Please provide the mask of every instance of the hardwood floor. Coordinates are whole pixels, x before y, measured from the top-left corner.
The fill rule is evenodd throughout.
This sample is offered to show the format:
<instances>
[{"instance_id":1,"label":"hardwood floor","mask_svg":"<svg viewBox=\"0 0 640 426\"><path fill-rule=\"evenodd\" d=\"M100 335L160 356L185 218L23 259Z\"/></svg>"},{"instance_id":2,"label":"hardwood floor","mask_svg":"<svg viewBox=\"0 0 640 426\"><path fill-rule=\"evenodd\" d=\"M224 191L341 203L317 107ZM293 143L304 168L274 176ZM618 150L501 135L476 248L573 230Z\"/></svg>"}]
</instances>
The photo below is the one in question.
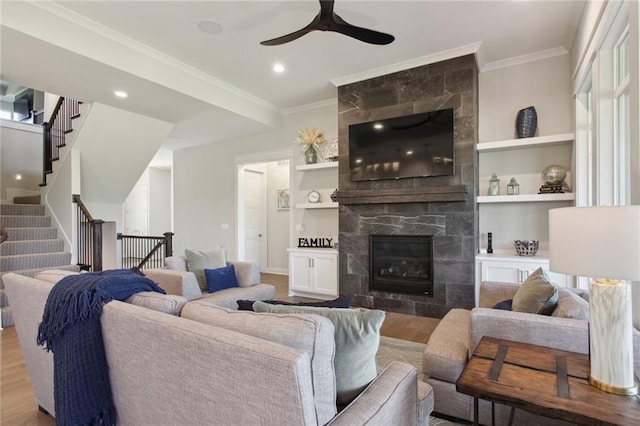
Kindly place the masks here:
<instances>
[{"instance_id":1,"label":"hardwood floor","mask_svg":"<svg viewBox=\"0 0 640 426\"><path fill-rule=\"evenodd\" d=\"M51 417L40 412L35 402L15 327L10 327L0 331L0 424L4 426L50 426L55 425L55 420ZM438 319L387 312L381 331L382 335L400 339L426 343L430 334L438 323ZM288 297L288 276L269 274L263 274L262 281L276 286L276 296L277 300L300 301L308 301L313 299L294 297Z\"/></svg>"}]
</instances>

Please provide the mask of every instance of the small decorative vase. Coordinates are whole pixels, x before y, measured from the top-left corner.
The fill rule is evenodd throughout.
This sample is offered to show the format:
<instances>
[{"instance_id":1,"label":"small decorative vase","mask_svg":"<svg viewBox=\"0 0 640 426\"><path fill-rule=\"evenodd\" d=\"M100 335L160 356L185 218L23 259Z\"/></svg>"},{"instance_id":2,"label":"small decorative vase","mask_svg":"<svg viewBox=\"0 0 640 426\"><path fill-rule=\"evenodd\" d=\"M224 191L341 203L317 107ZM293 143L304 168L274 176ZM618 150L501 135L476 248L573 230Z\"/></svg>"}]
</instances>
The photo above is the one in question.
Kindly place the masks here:
<instances>
[{"instance_id":1,"label":"small decorative vase","mask_svg":"<svg viewBox=\"0 0 640 426\"><path fill-rule=\"evenodd\" d=\"M332 201L333 202L337 202L338 200L338 189L335 189L330 196L330 198Z\"/></svg>"},{"instance_id":2,"label":"small decorative vase","mask_svg":"<svg viewBox=\"0 0 640 426\"><path fill-rule=\"evenodd\" d=\"M518 111L516 119L516 131L518 138L526 138L535 136L537 128L537 113L534 107L530 105L530 107L525 108Z\"/></svg>"},{"instance_id":3,"label":"small decorative vase","mask_svg":"<svg viewBox=\"0 0 640 426\"><path fill-rule=\"evenodd\" d=\"M315 148L312 144L309 144L305 151L304 150L305 162L307 164L313 164L317 163L317 152Z\"/></svg>"}]
</instances>

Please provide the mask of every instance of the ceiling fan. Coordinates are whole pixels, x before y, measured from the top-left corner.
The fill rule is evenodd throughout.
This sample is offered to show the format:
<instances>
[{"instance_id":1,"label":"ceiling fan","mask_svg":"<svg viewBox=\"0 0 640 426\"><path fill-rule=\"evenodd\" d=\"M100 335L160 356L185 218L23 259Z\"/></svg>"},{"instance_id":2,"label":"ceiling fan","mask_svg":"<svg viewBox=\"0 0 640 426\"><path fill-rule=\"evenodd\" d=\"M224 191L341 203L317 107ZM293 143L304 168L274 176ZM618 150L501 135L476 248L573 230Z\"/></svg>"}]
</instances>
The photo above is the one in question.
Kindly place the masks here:
<instances>
[{"instance_id":1,"label":"ceiling fan","mask_svg":"<svg viewBox=\"0 0 640 426\"><path fill-rule=\"evenodd\" d=\"M312 22L303 28L292 33L279 37L261 42L260 45L271 46L279 45L290 42L297 39L310 32L315 30L324 31L331 31L340 33L370 44L385 45L393 42L395 38L392 35L356 26L349 24L334 12L334 0L319 0L321 9Z\"/></svg>"}]
</instances>

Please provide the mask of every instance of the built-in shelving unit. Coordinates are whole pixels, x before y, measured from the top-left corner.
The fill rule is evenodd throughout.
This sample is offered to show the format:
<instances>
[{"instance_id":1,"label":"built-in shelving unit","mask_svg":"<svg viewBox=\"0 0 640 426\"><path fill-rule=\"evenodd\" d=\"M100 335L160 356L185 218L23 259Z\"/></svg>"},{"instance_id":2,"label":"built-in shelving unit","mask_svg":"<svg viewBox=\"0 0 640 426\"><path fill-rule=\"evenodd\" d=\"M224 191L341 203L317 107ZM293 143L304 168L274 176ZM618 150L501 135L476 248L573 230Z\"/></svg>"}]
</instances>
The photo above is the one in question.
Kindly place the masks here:
<instances>
[{"instance_id":1,"label":"built-in shelving unit","mask_svg":"<svg viewBox=\"0 0 640 426\"><path fill-rule=\"evenodd\" d=\"M496 151L517 149L540 146L551 146L561 144L573 143L574 135L571 133L525 138L514 139L479 143L477 145L477 150L479 153Z\"/></svg>"},{"instance_id":2,"label":"built-in shelving unit","mask_svg":"<svg viewBox=\"0 0 640 426\"><path fill-rule=\"evenodd\" d=\"M307 171L321 169L333 168L337 168L338 167L338 163L339 162L336 161L332 162L327 162L311 164L298 165L296 166L296 170L301 171Z\"/></svg>"},{"instance_id":3,"label":"built-in shelving unit","mask_svg":"<svg viewBox=\"0 0 640 426\"><path fill-rule=\"evenodd\" d=\"M318 203L300 203L296 204L296 208L299 209L323 209L338 208L339 204L335 202L320 202Z\"/></svg>"},{"instance_id":4,"label":"built-in shelving unit","mask_svg":"<svg viewBox=\"0 0 640 426\"><path fill-rule=\"evenodd\" d=\"M480 251L486 251L488 233L492 233L493 250L502 256L495 255L477 254L478 267L489 268L477 279L493 279L498 270L503 271L509 279L514 279L513 271L519 271L523 277L522 271L529 271L529 267L522 266L532 262L539 266L548 265L547 253L548 247L548 211L553 208L572 206L575 202L576 196L575 192L538 194L543 183L541 172L546 167L555 163L567 169L566 183L572 191L572 174L574 133L564 133L535 137L483 142L477 144L479 179L478 195L475 200L478 202ZM540 251L536 257L526 260L516 255L512 241L517 239L532 239L540 241ZM500 195L487 196L489 181L494 172L500 180ZM506 195L507 185L513 176L519 184L519 195Z\"/></svg>"},{"instance_id":5,"label":"built-in shelving unit","mask_svg":"<svg viewBox=\"0 0 640 426\"><path fill-rule=\"evenodd\" d=\"M575 193L552 193L550 194L529 194L511 195L489 196L479 196L476 198L478 203L515 203L538 202L568 201L575 200Z\"/></svg>"}]
</instances>

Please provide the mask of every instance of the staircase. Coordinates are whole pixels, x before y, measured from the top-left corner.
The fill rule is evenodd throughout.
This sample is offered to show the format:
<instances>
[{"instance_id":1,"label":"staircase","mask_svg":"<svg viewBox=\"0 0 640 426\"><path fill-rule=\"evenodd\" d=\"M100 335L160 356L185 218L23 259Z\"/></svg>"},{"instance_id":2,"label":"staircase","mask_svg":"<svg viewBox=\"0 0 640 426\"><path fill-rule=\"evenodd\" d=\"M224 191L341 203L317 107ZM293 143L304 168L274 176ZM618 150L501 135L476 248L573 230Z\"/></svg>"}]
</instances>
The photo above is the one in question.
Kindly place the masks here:
<instances>
[{"instance_id":1,"label":"staircase","mask_svg":"<svg viewBox=\"0 0 640 426\"><path fill-rule=\"evenodd\" d=\"M0 244L0 307L1 317L0 328L13 325L13 320L1 276L9 272L33 277L39 271L51 269L58 269L78 271L78 266L70 264L72 254L64 251L64 241L57 238L57 229L51 226L51 218L45 215L44 205L32 204L0 204L0 221L6 229L9 236L8 240Z\"/></svg>"}]
</instances>

